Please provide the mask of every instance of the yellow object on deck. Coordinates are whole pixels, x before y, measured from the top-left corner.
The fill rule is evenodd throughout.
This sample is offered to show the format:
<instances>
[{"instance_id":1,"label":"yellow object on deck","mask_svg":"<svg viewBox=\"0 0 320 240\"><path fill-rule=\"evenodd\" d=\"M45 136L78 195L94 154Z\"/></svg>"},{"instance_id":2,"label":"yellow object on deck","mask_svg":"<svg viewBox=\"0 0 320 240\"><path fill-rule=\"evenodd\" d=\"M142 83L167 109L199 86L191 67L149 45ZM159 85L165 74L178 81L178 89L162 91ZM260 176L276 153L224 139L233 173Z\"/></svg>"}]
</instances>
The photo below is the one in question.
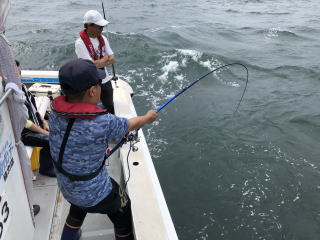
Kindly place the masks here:
<instances>
[{"instance_id":1,"label":"yellow object on deck","mask_svg":"<svg viewBox=\"0 0 320 240\"><path fill-rule=\"evenodd\" d=\"M39 164L40 154L40 150L43 148L41 147L34 147L33 150L30 160L31 160L31 166L32 170L35 170L39 169Z\"/></svg>"}]
</instances>

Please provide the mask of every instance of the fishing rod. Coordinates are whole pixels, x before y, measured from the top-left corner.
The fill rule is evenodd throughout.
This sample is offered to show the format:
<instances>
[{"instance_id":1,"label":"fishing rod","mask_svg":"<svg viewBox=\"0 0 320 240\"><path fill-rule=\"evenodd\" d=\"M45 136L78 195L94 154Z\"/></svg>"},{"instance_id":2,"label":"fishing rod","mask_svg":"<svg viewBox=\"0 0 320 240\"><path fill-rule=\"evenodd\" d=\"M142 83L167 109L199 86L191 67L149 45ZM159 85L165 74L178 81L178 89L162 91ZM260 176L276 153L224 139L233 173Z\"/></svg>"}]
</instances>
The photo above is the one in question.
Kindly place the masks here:
<instances>
[{"instance_id":1,"label":"fishing rod","mask_svg":"<svg viewBox=\"0 0 320 240\"><path fill-rule=\"evenodd\" d=\"M205 78L212 73L217 71L223 68L234 65L239 65L245 68L247 74L246 75L246 81L244 90L233 114L235 114L239 108L240 105L242 101L247 88L249 73L247 68L244 64L238 63L231 63L219 67L211 71L199 78L195 80L190 84L177 93L176 95L172 97L168 100L162 105L156 109L158 113L159 112L175 99L198 82L203 79ZM136 130L129 133L106 155L105 160L109 157L119 148L125 143L130 142L129 150L127 156L128 177L125 181L124 187L125 189L130 178L129 156L131 149L134 153L135 152L139 149L138 148L134 146L134 145L140 141L138 135L138 133L140 128Z\"/></svg>"},{"instance_id":2,"label":"fishing rod","mask_svg":"<svg viewBox=\"0 0 320 240\"><path fill-rule=\"evenodd\" d=\"M112 64L112 68L113 76L111 80L114 80L115 82L119 79L118 78L116 75L114 64ZM105 21L106 19L105 10L103 0L101 2L102 4L102 8Z\"/></svg>"},{"instance_id":3,"label":"fishing rod","mask_svg":"<svg viewBox=\"0 0 320 240\"><path fill-rule=\"evenodd\" d=\"M168 100L161 106L156 109L157 111L158 112L159 112L164 108L171 102L176 98L182 94L184 92L190 88L201 80L205 78L212 73L217 71L223 68L234 65L239 65L245 68L247 74L245 87L241 97L233 114L237 111L242 101L247 88L248 80L249 75L247 67L243 64L239 63L231 63L219 67L207 73L199 78L195 80L190 84L177 93L176 95L172 97Z\"/></svg>"},{"instance_id":4,"label":"fishing rod","mask_svg":"<svg viewBox=\"0 0 320 240\"><path fill-rule=\"evenodd\" d=\"M229 66L235 65L239 65L245 68L246 72L246 80L245 87L240 99L234 112L232 113L234 114L237 112L243 99L244 95L246 91L248 82L249 74L247 67L243 64L239 63L231 63L219 67L209 72L197 79L177 93L176 95L172 97L168 100L162 105L155 110L159 112L164 108L176 98L182 94L184 92L190 88L201 80L205 78L212 73ZM138 131L139 129L136 130L131 132L124 137L107 155L106 158L107 158L111 155L126 142L131 142L133 141L138 142ZM132 145L130 143L130 151ZM134 152L138 149L133 149Z\"/></svg>"}]
</instances>

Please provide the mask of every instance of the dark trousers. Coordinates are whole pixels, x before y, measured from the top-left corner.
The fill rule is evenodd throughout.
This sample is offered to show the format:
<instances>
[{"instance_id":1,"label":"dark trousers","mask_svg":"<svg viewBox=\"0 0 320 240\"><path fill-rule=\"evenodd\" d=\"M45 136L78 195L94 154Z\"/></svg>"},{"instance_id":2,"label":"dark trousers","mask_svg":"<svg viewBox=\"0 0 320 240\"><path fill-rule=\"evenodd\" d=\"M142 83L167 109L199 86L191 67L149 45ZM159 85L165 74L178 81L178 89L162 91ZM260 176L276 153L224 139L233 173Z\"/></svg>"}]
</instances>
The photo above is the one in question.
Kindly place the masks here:
<instances>
[{"instance_id":1,"label":"dark trousers","mask_svg":"<svg viewBox=\"0 0 320 240\"><path fill-rule=\"evenodd\" d=\"M53 165L51 156L50 152L49 141L49 136L43 134L30 131L28 131L23 134L21 138L22 142L27 146L38 147L42 147L41 151L40 152L40 167L39 172L47 172L51 170L53 170Z\"/></svg>"},{"instance_id":2,"label":"dark trousers","mask_svg":"<svg viewBox=\"0 0 320 240\"><path fill-rule=\"evenodd\" d=\"M71 204L68 216L66 222L70 226L80 228L85 218L87 213L94 213L107 214L110 219L114 225L115 233L117 235L126 235L132 233L132 224L131 203L129 197L113 179L111 179L113 188L109 195L99 203L92 207L81 207Z\"/></svg>"},{"instance_id":3,"label":"dark trousers","mask_svg":"<svg viewBox=\"0 0 320 240\"><path fill-rule=\"evenodd\" d=\"M109 113L113 114L115 113L114 111L113 94L113 90L111 80L101 85L101 101L104 106L105 106Z\"/></svg>"}]
</instances>

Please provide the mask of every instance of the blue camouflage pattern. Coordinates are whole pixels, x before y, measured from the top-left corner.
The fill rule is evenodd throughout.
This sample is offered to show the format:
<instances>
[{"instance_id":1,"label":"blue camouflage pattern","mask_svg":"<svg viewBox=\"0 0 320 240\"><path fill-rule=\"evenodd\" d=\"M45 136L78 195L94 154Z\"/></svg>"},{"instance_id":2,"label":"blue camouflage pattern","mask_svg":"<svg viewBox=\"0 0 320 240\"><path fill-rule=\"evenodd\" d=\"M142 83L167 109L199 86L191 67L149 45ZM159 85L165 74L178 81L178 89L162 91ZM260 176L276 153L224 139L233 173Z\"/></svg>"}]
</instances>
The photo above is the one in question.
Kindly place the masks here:
<instances>
[{"instance_id":1,"label":"blue camouflage pattern","mask_svg":"<svg viewBox=\"0 0 320 240\"><path fill-rule=\"evenodd\" d=\"M128 131L128 119L117 117L111 114L104 114L91 119L76 119L73 125L66 145L62 163L62 168L69 173L75 175L87 175L96 171L102 165L107 147L107 143L111 141L120 141ZM89 207L94 206L104 199L108 195L112 189L112 184L106 168L103 168L95 178L87 181L72 181L55 169L58 185L66 200L77 206ZM61 144L68 124L68 118L60 116L54 111L50 114L49 123L50 131L49 140L51 155L54 161L58 161Z\"/></svg>"}]
</instances>

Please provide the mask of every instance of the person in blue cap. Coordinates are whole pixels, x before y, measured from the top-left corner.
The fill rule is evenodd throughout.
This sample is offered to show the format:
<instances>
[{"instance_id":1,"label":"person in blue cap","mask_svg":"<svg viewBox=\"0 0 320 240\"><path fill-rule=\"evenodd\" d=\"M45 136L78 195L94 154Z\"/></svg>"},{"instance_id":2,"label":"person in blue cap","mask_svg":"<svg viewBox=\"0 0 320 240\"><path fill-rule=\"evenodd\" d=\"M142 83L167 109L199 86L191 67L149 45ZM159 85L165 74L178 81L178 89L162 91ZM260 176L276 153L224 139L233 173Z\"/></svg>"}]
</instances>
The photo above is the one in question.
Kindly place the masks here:
<instances>
[{"instance_id":1,"label":"person in blue cap","mask_svg":"<svg viewBox=\"0 0 320 240\"><path fill-rule=\"evenodd\" d=\"M65 95L55 98L52 103L53 109L49 117L50 134L49 138L50 147L59 187L67 201L71 204L68 216L62 233L61 240L79 240L81 233L80 229L87 213L96 213L107 214L113 223L117 240L133 240L131 207L129 197L114 180L110 178L104 164L107 143L113 141L119 141L130 131L141 127L147 123L152 123L157 117L157 110L150 110L145 115L136 117L130 119L118 117L112 114L108 114L105 109L98 107L101 91L101 81L105 76L105 71L98 69L91 60L78 59L67 62L59 69L59 79L62 90Z\"/></svg>"}]
</instances>

